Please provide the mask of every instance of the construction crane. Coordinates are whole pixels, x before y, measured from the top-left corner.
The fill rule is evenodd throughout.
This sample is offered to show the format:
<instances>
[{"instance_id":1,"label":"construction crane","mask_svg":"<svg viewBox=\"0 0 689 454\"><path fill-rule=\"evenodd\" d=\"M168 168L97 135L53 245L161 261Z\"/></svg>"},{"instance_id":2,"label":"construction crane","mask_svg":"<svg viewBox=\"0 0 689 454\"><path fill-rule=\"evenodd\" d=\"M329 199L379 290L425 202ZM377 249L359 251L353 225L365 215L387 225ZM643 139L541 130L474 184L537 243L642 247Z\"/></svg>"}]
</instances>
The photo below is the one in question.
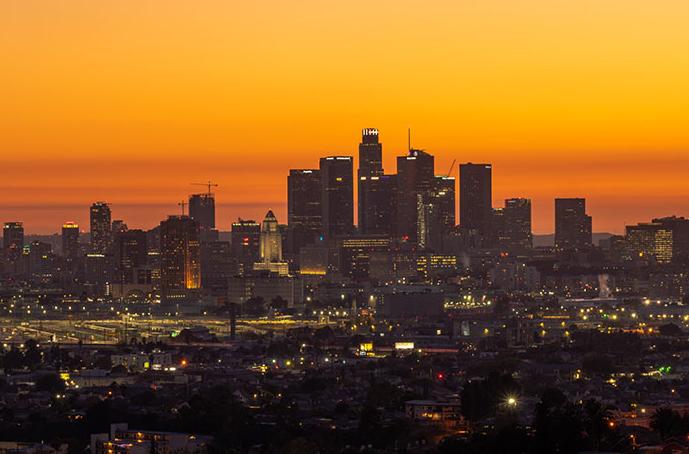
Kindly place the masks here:
<instances>
[{"instance_id":1,"label":"construction crane","mask_svg":"<svg viewBox=\"0 0 689 454\"><path fill-rule=\"evenodd\" d=\"M207 183L191 183L189 184L199 186L203 186L207 187L208 191L207 192L208 197L210 197L212 193L211 190L212 187L218 187L219 185L209 180Z\"/></svg>"},{"instance_id":2,"label":"construction crane","mask_svg":"<svg viewBox=\"0 0 689 454\"><path fill-rule=\"evenodd\" d=\"M447 174L448 177L452 176L452 172L456 163L456 159L454 159L449 170Z\"/></svg>"}]
</instances>

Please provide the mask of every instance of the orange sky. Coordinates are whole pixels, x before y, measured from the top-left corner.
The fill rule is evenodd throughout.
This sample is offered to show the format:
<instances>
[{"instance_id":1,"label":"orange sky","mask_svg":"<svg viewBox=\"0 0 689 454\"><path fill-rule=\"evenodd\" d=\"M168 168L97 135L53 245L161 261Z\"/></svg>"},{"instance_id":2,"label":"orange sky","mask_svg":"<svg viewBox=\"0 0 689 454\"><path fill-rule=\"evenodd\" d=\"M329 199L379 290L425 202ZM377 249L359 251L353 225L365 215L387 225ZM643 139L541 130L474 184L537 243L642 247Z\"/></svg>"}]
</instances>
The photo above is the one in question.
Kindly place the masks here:
<instances>
[{"instance_id":1,"label":"orange sky","mask_svg":"<svg viewBox=\"0 0 689 454\"><path fill-rule=\"evenodd\" d=\"M131 227L150 227L177 210L176 203L193 190L190 181L218 180L219 228L226 230L235 217L260 217L271 207L282 221L286 220L286 176L290 167L316 166L321 154L355 154L361 127L379 127L384 147L386 170L395 171L394 158L406 149L406 127L413 128L413 144L436 155L438 174L447 171L452 160L493 162L495 204L512 195L534 199L534 231L552 232L553 196L587 196L596 231L622 231L624 224L672 213L689 216L689 60L689 3L685 0L523 0L365 1L325 2L316 0L236 2L224 0L4 0L0 16L0 221L22 220L28 232L56 232L64 220L75 220L86 227L89 202L105 199L113 204L113 217L125 219Z\"/></svg>"}]
</instances>

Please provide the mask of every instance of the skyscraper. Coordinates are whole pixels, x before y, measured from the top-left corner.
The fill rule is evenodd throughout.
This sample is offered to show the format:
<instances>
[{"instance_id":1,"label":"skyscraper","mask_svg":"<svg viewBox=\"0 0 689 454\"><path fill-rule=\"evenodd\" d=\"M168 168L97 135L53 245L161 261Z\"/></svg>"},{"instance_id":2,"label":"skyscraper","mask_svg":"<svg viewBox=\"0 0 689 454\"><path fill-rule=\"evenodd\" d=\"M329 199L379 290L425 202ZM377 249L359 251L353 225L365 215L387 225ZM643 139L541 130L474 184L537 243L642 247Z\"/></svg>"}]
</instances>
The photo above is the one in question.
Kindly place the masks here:
<instances>
[{"instance_id":1,"label":"skyscraper","mask_svg":"<svg viewBox=\"0 0 689 454\"><path fill-rule=\"evenodd\" d=\"M420 195L425 197L432 188L434 183L434 157L422 150L410 149L408 155L397 157L397 207L396 211L397 223L397 235L401 238L415 242L417 241L418 207Z\"/></svg>"},{"instance_id":2,"label":"skyscraper","mask_svg":"<svg viewBox=\"0 0 689 454\"><path fill-rule=\"evenodd\" d=\"M364 232L367 221L366 217L370 212L368 205L375 199L375 196L367 196L367 191L376 189L369 187L376 185L371 178L383 175L382 158L382 145L379 141L379 134L377 129L373 128L366 128L362 130L362 140L359 146L359 168L357 173L358 195L358 226L360 232Z\"/></svg>"},{"instance_id":3,"label":"skyscraper","mask_svg":"<svg viewBox=\"0 0 689 454\"><path fill-rule=\"evenodd\" d=\"M492 166L486 163L480 164L467 163L460 165L460 224L463 229L474 230L485 239L491 235L492 201Z\"/></svg>"},{"instance_id":4,"label":"skyscraper","mask_svg":"<svg viewBox=\"0 0 689 454\"><path fill-rule=\"evenodd\" d=\"M109 205L105 202L95 202L90 208L90 224L91 246L91 252L99 254L105 254L112 243L111 218L111 211Z\"/></svg>"},{"instance_id":5,"label":"skyscraper","mask_svg":"<svg viewBox=\"0 0 689 454\"><path fill-rule=\"evenodd\" d=\"M579 250L589 248L592 244L592 218L586 214L586 200L582 198L557 198L555 201L555 247L559 250Z\"/></svg>"},{"instance_id":6,"label":"skyscraper","mask_svg":"<svg viewBox=\"0 0 689 454\"><path fill-rule=\"evenodd\" d=\"M361 176L359 179L359 197L358 226L359 232L364 235L380 234L391 235L395 234L394 224L396 220L395 210L397 203L397 175L379 175L377 176Z\"/></svg>"},{"instance_id":7,"label":"skyscraper","mask_svg":"<svg viewBox=\"0 0 689 454\"><path fill-rule=\"evenodd\" d=\"M134 229L118 233L115 237L115 251L117 272L116 281L123 284L130 284L136 282L135 277L136 269L147 266L148 253L147 238L146 231Z\"/></svg>"},{"instance_id":8,"label":"skyscraper","mask_svg":"<svg viewBox=\"0 0 689 454\"><path fill-rule=\"evenodd\" d=\"M316 241L321 234L322 224L322 214L321 177L319 169L291 169L288 178L288 228L287 249L289 253L296 255L301 248Z\"/></svg>"},{"instance_id":9,"label":"skyscraper","mask_svg":"<svg viewBox=\"0 0 689 454\"><path fill-rule=\"evenodd\" d=\"M239 267L239 274L245 275L259 259L260 255L260 226L255 220L247 220L239 219L231 225L231 249L233 258L237 260Z\"/></svg>"},{"instance_id":10,"label":"skyscraper","mask_svg":"<svg viewBox=\"0 0 689 454\"><path fill-rule=\"evenodd\" d=\"M202 241L214 239L212 233L216 226L215 215L215 206L214 193L207 193L189 195L189 217L197 222L200 232Z\"/></svg>"},{"instance_id":11,"label":"skyscraper","mask_svg":"<svg viewBox=\"0 0 689 454\"><path fill-rule=\"evenodd\" d=\"M15 251L18 255L21 251L24 245L24 230L22 222L5 222L3 228L3 249L7 251Z\"/></svg>"},{"instance_id":12,"label":"skyscraper","mask_svg":"<svg viewBox=\"0 0 689 454\"><path fill-rule=\"evenodd\" d=\"M73 222L65 222L62 227L62 255L67 258L73 259L77 257L79 253L79 225Z\"/></svg>"},{"instance_id":13,"label":"skyscraper","mask_svg":"<svg viewBox=\"0 0 689 454\"><path fill-rule=\"evenodd\" d=\"M359 164L358 177L366 177L383 175L382 158L382 145L379 141L379 133L377 129L373 128L367 128L362 130L362 141L359 146Z\"/></svg>"},{"instance_id":14,"label":"skyscraper","mask_svg":"<svg viewBox=\"0 0 689 454\"><path fill-rule=\"evenodd\" d=\"M322 231L325 239L329 239L348 235L352 233L354 228L353 215L353 160L351 156L331 156L320 158L322 226Z\"/></svg>"},{"instance_id":15,"label":"skyscraper","mask_svg":"<svg viewBox=\"0 0 689 454\"><path fill-rule=\"evenodd\" d=\"M188 289L199 289L201 280L200 271L200 248L198 224L188 216L169 216L167 220L161 222L160 227L161 242L160 263L161 295L163 302L170 302L178 298L186 298Z\"/></svg>"},{"instance_id":16,"label":"skyscraper","mask_svg":"<svg viewBox=\"0 0 689 454\"><path fill-rule=\"evenodd\" d=\"M432 198L437 208L439 218L443 229L447 232L456 226L456 182L454 177L450 176L435 175L432 193Z\"/></svg>"},{"instance_id":17,"label":"skyscraper","mask_svg":"<svg viewBox=\"0 0 689 454\"><path fill-rule=\"evenodd\" d=\"M512 198L505 200L505 206L503 211L504 219L504 234L502 235L504 244L508 249L512 250L521 251L532 248L533 240L531 222L531 200L524 198Z\"/></svg>"}]
</instances>

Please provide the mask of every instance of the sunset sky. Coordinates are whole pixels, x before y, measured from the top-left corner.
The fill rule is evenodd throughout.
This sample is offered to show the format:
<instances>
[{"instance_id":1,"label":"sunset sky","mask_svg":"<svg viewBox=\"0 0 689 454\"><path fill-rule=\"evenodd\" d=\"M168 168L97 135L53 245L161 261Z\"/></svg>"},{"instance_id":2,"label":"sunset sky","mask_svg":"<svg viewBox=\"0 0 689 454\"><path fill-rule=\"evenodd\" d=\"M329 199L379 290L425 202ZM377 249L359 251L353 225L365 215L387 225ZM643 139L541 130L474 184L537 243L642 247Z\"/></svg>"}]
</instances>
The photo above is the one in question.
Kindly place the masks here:
<instances>
[{"instance_id":1,"label":"sunset sky","mask_svg":"<svg viewBox=\"0 0 689 454\"><path fill-rule=\"evenodd\" d=\"M189 183L217 180L218 227L226 231L235 217L261 218L270 207L282 222L286 221L286 178L289 168L317 166L320 155L356 153L362 127L380 128L387 173L395 173L395 157L406 152L407 128L412 127L412 144L435 155L438 174L448 171L452 160L494 163L494 204L501 207L503 198L517 196L533 198L535 233L552 232L554 196L586 196L595 231L621 232L626 224L670 214L689 215L689 0L507 0L379 1L83 0L4 0L0 6L0 221L24 221L27 233L57 232L64 220L75 220L87 228L89 203L100 199L112 203L113 217L136 227L151 228L168 214L178 213L177 202L198 189Z\"/></svg>"}]
</instances>

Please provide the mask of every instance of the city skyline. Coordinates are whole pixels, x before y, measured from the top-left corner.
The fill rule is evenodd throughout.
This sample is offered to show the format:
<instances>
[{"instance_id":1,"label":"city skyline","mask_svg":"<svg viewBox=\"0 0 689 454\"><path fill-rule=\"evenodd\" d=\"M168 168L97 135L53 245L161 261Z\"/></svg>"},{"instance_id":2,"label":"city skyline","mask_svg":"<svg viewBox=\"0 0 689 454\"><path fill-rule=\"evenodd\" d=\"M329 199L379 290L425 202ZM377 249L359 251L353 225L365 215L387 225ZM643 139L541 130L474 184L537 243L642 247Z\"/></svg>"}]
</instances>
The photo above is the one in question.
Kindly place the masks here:
<instances>
[{"instance_id":1,"label":"city skyline","mask_svg":"<svg viewBox=\"0 0 689 454\"><path fill-rule=\"evenodd\" d=\"M491 162L495 168L494 203L511 196L533 199L535 233L552 232L553 197L586 197L596 230L623 233L624 225L671 213L689 214L689 190L684 183L689 137L686 126L688 64L681 43L689 42L689 32L684 25L689 5L679 1L666 2L662 7L638 0L571 4L538 0L515 2L351 3L327 7L311 1L289 6L271 3L231 5L218 1L192 7L180 1L167 2L164 12L148 3L104 1L70 8L58 3L29 0L5 4L0 26L6 38L0 45L9 67L0 77L0 144L3 175L0 208L2 219L23 219L29 232L56 232L64 220L87 221L81 211L94 200L108 200L133 226L148 227L175 211L175 203L188 195L187 183L212 178L220 183L218 223L224 229L238 216L260 219L267 209L286 219L285 169L310 166L314 157L334 154L355 155L360 127L379 127L386 150L383 166L391 172L396 157L406 150L407 128L412 127L412 145L435 154L439 173L453 162Z\"/></svg>"},{"instance_id":2,"label":"city skyline","mask_svg":"<svg viewBox=\"0 0 689 454\"><path fill-rule=\"evenodd\" d=\"M283 191L281 201L259 200L255 202L235 203L223 202L223 187L228 186L227 182L190 183L187 189L182 182L178 189L179 196L160 203L124 204L108 200L107 204L116 211L112 219L124 219L129 227L147 229L155 227L164 218L194 209L185 200L193 201L205 197L207 193L199 191L198 186L206 186L215 189L213 196L220 201L215 201L219 231L229 231L233 222L239 219L259 220L267 210L273 210L281 219L288 220L288 177L295 167L289 167L283 173L280 185L272 183L266 187L280 187ZM85 228L89 223L88 207L90 201L85 206L77 203L65 205L58 203L45 208L38 205L22 207L5 205L3 222L22 222L27 235L58 234L64 222L73 222L80 226L80 232L90 232ZM611 207L606 205L604 200L589 199L580 193L571 196L586 199L593 218L593 233L624 234L626 227L653 218L674 215L685 215L686 210L681 210L682 203L678 203L675 210L672 206L656 205L648 208L649 215L637 217L626 212L623 206ZM550 196L532 198L512 191L500 181L500 176L506 176L490 162L485 162L497 176L492 178L492 206L498 208L507 200L515 197L529 199L533 207L532 232L537 235L552 235L555 231L555 199L568 198L555 192ZM449 176L455 179L455 189L460 196L461 167L468 165L485 165L477 162L465 162L454 159L449 167L450 175L443 171L442 164L436 165L437 177ZM382 153L382 161L385 168L397 170L397 166L408 151L397 154L386 149ZM355 183L353 205L355 227L357 222L359 208L358 204L360 187ZM359 166L358 152L353 152L349 155L344 153L340 156L352 156L352 178L356 177ZM456 225L461 224L459 197L454 205L456 213ZM374 128L364 128L360 130L365 138L367 131L376 131L376 135L386 136ZM303 170L314 166L306 161ZM408 129L408 147L411 142ZM437 158L432 151L419 148L432 154ZM183 209L179 200L185 201ZM608 217L600 211L608 211ZM61 219L52 228L56 219ZM616 212L622 212L621 216L617 216ZM12 217L13 212L18 216Z\"/></svg>"}]
</instances>

